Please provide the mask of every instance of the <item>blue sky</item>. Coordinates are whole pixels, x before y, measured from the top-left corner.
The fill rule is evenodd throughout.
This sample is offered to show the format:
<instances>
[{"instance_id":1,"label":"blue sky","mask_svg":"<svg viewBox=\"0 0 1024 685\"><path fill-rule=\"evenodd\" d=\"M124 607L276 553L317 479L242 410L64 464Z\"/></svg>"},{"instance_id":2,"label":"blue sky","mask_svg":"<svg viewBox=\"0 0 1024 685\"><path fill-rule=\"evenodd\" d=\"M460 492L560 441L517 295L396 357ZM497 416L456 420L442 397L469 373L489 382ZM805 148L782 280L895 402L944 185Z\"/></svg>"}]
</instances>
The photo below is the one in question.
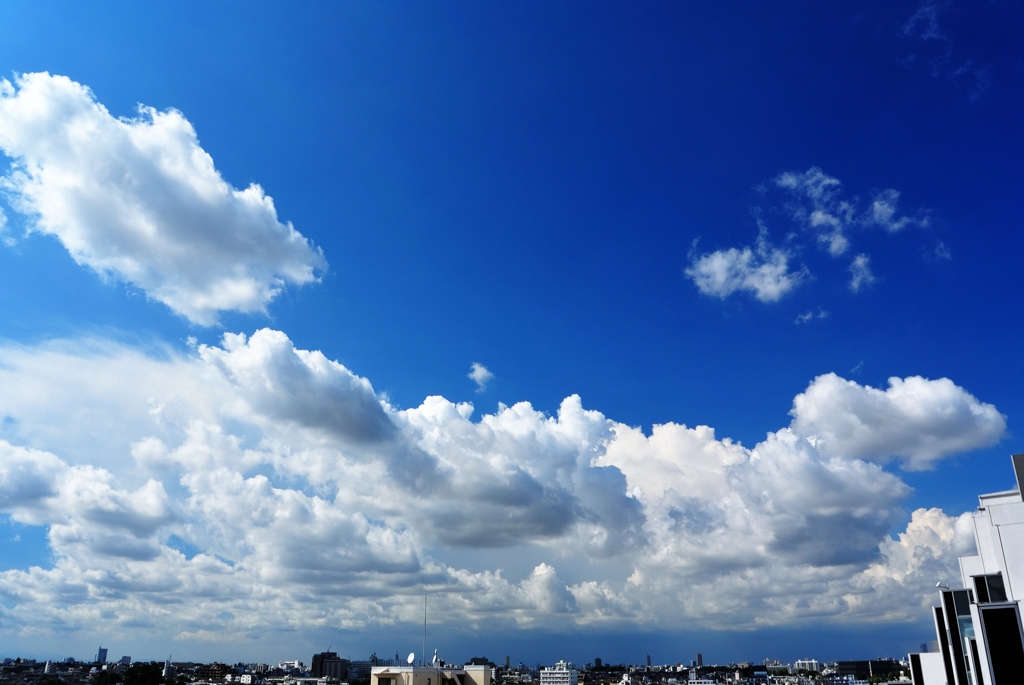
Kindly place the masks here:
<instances>
[{"instance_id":1,"label":"blue sky","mask_svg":"<svg viewBox=\"0 0 1024 685\"><path fill-rule=\"evenodd\" d=\"M922 2L701 5L580 3L271 5L8 3L0 13L0 148L4 156L4 245L0 250L0 536L0 635L9 654L87 657L99 642L137 658L303 659L323 642L356 656L416 649L422 594L434 596L433 640L456 661L478 653L521 660L689 661L700 650L707 660L898 655L928 639L930 590L973 544L963 525L978 493L1014 487L1007 455L1020 450L1019 278L1023 69L1019 3Z\"/></svg>"}]
</instances>

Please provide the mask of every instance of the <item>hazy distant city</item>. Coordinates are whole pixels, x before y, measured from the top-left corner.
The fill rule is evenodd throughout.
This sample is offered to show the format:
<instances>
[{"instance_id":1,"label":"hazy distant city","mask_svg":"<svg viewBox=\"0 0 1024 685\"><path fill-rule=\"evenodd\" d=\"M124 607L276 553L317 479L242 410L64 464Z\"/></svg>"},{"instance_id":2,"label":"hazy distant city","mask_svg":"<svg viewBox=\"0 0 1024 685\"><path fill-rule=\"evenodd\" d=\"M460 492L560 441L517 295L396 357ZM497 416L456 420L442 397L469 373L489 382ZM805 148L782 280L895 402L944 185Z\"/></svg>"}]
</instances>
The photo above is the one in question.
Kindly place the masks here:
<instances>
[{"instance_id":1,"label":"hazy distant city","mask_svg":"<svg viewBox=\"0 0 1024 685\"><path fill-rule=\"evenodd\" d=\"M40 663L34 660L4 659L0 683L42 685L78 684L101 685L184 685L188 683L262 685L386 685L381 681L393 673L409 672L427 679L434 673L437 685L576 685L584 683L598 685L704 685L726 683L749 685L773 683L793 685L909 682L910 662L891 658L823 663L811 658L788 663L767 659L756 663L747 661L724 664L705 664L700 653L687 663L654 664L649 657L641 664L606 664L598 657L580 666L564 660L551 665L514 663L509 656L496 662L484 657L474 657L457 666L440 659L424 664L414 657L383 659L374 654L367 659L346 658L335 652L322 652L309 657L275 663L201 663L170 661L133 661L131 655L107 660L108 648L100 648L94 659L67 659Z\"/></svg>"}]
</instances>

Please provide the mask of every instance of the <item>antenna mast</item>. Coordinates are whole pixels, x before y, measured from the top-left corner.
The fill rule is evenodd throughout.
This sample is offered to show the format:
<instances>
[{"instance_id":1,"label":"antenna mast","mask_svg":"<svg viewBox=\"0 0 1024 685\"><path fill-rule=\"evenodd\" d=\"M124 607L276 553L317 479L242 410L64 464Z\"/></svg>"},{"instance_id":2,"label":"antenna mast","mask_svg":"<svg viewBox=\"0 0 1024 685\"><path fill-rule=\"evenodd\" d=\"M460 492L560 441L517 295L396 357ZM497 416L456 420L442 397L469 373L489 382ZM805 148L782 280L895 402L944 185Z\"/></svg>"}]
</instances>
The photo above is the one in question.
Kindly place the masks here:
<instances>
[{"instance_id":1,"label":"antenna mast","mask_svg":"<svg viewBox=\"0 0 1024 685\"><path fill-rule=\"evenodd\" d=\"M425 666L425 646L427 623L427 595L425 595L424 600L424 619L423 642L423 648L421 660L421 664Z\"/></svg>"}]
</instances>

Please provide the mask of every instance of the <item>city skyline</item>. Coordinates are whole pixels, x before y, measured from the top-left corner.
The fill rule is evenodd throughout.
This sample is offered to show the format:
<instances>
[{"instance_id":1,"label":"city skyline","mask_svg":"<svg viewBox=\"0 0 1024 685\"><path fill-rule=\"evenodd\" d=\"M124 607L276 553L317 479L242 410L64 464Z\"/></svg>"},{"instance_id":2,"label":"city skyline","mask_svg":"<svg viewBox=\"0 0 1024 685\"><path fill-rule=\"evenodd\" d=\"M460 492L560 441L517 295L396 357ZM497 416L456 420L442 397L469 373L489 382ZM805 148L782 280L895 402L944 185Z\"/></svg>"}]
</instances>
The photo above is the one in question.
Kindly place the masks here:
<instances>
[{"instance_id":1,"label":"city skyline","mask_svg":"<svg viewBox=\"0 0 1024 685\"><path fill-rule=\"evenodd\" d=\"M422 651L424 596L431 598L426 639L443 653L625 662L702 652L705 661L898 656L929 640L934 584L958 579L957 557L971 554L976 494L1015 487L1006 458L1019 451L1024 402L1015 254L1020 250L1023 50L1011 28L1024 19L1016 4L918 1L707 5L524 2L513 6L228 3L152 7L13 2L0 11L0 564L0 649L23 655L122 643L126 654L288 658L321 644L359 654Z\"/></svg>"}]
</instances>

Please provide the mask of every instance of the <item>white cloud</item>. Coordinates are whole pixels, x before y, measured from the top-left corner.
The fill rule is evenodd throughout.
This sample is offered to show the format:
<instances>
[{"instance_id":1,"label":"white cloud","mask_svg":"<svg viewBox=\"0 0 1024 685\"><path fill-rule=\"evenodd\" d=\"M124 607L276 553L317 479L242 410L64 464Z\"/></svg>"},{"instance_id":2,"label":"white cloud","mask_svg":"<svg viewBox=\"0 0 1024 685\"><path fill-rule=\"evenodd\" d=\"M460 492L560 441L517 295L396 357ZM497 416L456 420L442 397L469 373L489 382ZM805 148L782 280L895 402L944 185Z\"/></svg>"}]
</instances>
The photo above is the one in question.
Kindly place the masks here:
<instances>
[{"instance_id":1,"label":"white cloud","mask_svg":"<svg viewBox=\"0 0 1024 685\"><path fill-rule=\"evenodd\" d=\"M872 224L880 226L893 233L900 231L909 226L914 225L925 227L930 223L926 214L922 214L917 217L899 216L897 208L900 192L893 189L888 189L876 194L872 202L866 222Z\"/></svg>"},{"instance_id":2,"label":"white cloud","mask_svg":"<svg viewBox=\"0 0 1024 685\"><path fill-rule=\"evenodd\" d=\"M794 322L797 325L811 322L811 321L824 319L829 316L829 312L819 308L817 312L810 310L797 316Z\"/></svg>"},{"instance_id":3,"label":"white cloud","mask_svg":"<svg viewBox=\"0 0 1024 685\"><path fill-rule=\"evenodd\" d=\"M471 369L467 377L475 382L477 386L477 392L484 392L488 383L494 378L494 374L487 369L484 365L474 361L471 365Z\"/></svg>"},{"instance_id":4,"label":"white cloud","mask_svg":"<svg viewBox=\"0 0 1024 685\"><path fill-rule=\"evenodd\" d=\"M56 236L75 260L101 274L130 283L194 322L210 326L221 311L262 312L287 283L302 284L315 280L317 271L327 267L323 255L289 224L279 221L272 199L256 183L240 191L225 181L200 145L193 125L174 109L163 112L141 106L135 119L114 118L86 87L62 76L37 73L21 75L14 84L0 80L0 149L13 160L12 169L2 182L15 208L31 217L33 230Z\"/></svg>"},{"instance_id":5,"label":"white cloud","mask_svg":"<svg viewBox=\"0 0 1024 685\"><path fill-rule=\"evenodd\" d=\"M1002 416L948 381L896 380L883 392L823 375L794 400L793 423L750 448L717 436L711 427L665 423L645 432L584 408L579 396L567 397L552 417L522 402L472 420L473 407L432 396L416 407L399 411L377 395L368 381L317 352L300 350L281 332L262 330L248 337L228 334L222 346L201 346L190 354L140 350L98 341L53 343L39 348L0 347L0 415L7 417L0 449L0 510L25 523L48 525L53 566L0 572L5 630L63 631L85 629L101 620L115 631L137 626L185 641L212 634L252 641L275 625L295 629L416 621L423 591L440 596L439 620L482 621L522 626L631 624L750 627L770 622L910 620L961 544L956 522L940 512L920 512L895 541L886 534L900 518L909 487L875 462L899 456L914 468L948 454L992 443L1006 429ZM508 577L495 559L526 550L541 559L523 577ZM176 549L182 540L200 551L189 559ZM470 553L477 559L473 571L453 561ZM627 566L628 580L607 570Z\"/></svg>"},{"instance_id":6,"label":"white cloud","mask_svg":"<svg viewBox=\"0 0 1024 685\"><path fill-rule=\"evenodd\" d=\"M914 216L901 215L898 210L900 193L892 188L876 193L869 207L864 210L856 197L844 197L842 183L818 167L812 167L804 172L787 171L773 179L773 186L782 190L789 198L779 206L769 208L774 211L781 210L803 232L813 235L816 243L832 257L839 257L849 252L852 245L851 234L853 230L879 226L891 234L911 226L927 227L929 223L927 210L921 210ZM773 247L768 240L768 230L764 220L758 219L759 232L756 247L731 248L691 258L691 264L685 271L703 294L723 299L738 291L748 291L764 302L775 302L811 275L805 266L795 273L788 268L794 251ZM850 287L855 293L876 280L870 268L870 257L862 252L854 258L849 268L852 276ZM795 250L802 246L799 234L789 234L786 242ZM801 323L811 320L801 315L796 322ZM762 207L756 213L763 215Z\"/></svg>"},{"instance_id":7,"label":"white cloud","mask_svg":"<svg viewBox=\"0 0 1024 685\"><path fill-rule=\"evenodd\" d=\"M817 241L833 256L840 256L849 248L849 240L845 232L856 222L856 208L852 202L840 199L842 185L839 180L826 174L819 167L812 167L806 173L786 172L775 178L776 185L789 191L797 201L787 205L788 209L795 221L816 235Z\"/></svg>"},{"instance_id":8,"label":"white cloud","mask_svg":"<svg viewBox=\"0 0 1024 685\"><path fill-rule=\"evenodd\" d=\"M793 401L791 428L799 434L814 437L819 448L826 454L884 462L899 457L909 469L930 468L935 461L943 457L995 444L1006 432L1006 419L993 405L983 403L948 379L929 380L918 376L890 379L886 390L863 386L830 373L818 377Z\"/></svg>"},{"instance_id":9,"label":"white cloud","mask_svg":"<svg viewBox=\"0 0 1024 685\"><path fill-rule=\"evenodd\" d=\"M848 269L851 274L851 279L849 285L850 289L854 292L858 292L863 288L869 286L874 283L876 279L870 267L870 258L865 254L858 254L851 263Z\"/></svg>"},{"instance_id":10,"label":"white cloud","mask_svg":"<svg viewBox=\"0 0 1024 685\"><path fill-rule=\"evenodd\" d=\"M723 299L739 291L747 291L763 302L775 302L798 285L807 275L806 270L792 271L789 266L791 255L788 251L770 245L763 230L754 248L749 247L720 250L693 258L684 273L694 281L701 293Z\"/></svg>"}]
</instances>

